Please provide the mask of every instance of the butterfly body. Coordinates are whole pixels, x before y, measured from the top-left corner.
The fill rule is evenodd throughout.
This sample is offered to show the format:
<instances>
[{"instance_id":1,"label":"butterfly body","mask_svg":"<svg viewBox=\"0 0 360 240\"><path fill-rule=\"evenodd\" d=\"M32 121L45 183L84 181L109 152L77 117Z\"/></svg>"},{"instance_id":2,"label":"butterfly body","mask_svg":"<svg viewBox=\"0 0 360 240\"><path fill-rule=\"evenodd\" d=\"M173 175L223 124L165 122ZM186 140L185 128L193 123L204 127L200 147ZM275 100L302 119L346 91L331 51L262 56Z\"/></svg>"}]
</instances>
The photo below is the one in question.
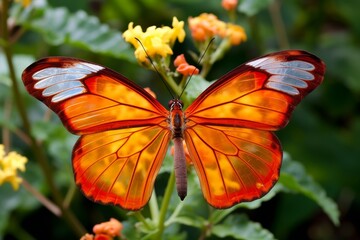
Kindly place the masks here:
<instances>
[{"instance_id":1,"label":"butterfly body","mask_svg":"<svg viewBox=\"0 0 360 240\"><path fill-rule=\"evenodd\" d=\"M182 100L174 99L169 102L170 115L169 113L169 128L172 133L172 137L174 145L174 166L176 181L177 191L180 198L182 201L186 197L187 193L187 175L186 160L185 153L183 145L184 136L184 132L186 125L185 117L183 110L183 105Z\"/></svg>"},{"instance_id":2,"label":"butterfly body","mask_svg":"<svg viewBox=\"0 0 360 240\"><path fill-rule=\"evenodd\" d=\"M97 202L117 205L130 210L138 210L147 203L151 195L155 179L167 151L169 143L172 139L175 145L174 164L177 180L177 188L181 200L186 196L186 168L185 155L182 143L185 139L191 160L199 178L203 194L208 203L217 208L226 208L243 201L249 201L259 198L270 190L278 179L282 156L281 144L273 132L285 126L288 122L292 112L299 102L322 82L325 69L324 63L315 56L304 51L290 50L266 55L241 65L222 77L202 93L187 109L183 110L181 100L170 100L169 110L165 109L155 98L123 76L105 67L77 59L62 57L51 57L40 60L29 66L24 72L22 78L29 93L44 103L56 113L69 131L81 136L73 148L72 162L76 183L86 196Z\"/></svg>"}]
</instances>

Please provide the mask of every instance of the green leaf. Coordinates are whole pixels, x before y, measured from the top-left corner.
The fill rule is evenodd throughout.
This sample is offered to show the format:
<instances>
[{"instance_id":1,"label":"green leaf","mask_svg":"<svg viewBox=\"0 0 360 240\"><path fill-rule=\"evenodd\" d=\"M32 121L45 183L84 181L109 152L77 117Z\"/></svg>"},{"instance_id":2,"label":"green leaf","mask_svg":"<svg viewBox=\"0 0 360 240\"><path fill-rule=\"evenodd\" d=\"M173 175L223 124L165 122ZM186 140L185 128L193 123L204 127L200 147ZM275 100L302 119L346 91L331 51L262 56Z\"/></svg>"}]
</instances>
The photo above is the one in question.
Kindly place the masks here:
<instances>
[{"instance_id":1,"label":"green leaf","mask_svg":"<svg viewBox=\"0 0 360 240\"><path fill-rule=\"evenodd\" d=\"M273 0L245 0L241 1L238 7L238 11L245 14L245 15L249 16L249 17L254 15L261 11L263 9L267 7L271 4Z\"/></svg>"},{"instance_id":2,"label":"green leaf","mask_svg":"<svg viewBox=\"0 0 360 240\"><path fill-rule=\"evenodd\" d=\"M269 239L275 239L272 233L265 229L258 223L252 222L248 218L244 213L240 215L232 215L225 219L225 221L221 224L216 225L211 229L211 233L221 238L227 237L231 237L235 239L253 239L251 240L260 239L264 240Z\"/></svg>"},{"instance_id":3,"label":"green leaf","mask_svg":"<svg viewBox=\"0 0 360 240\"><path fill-rule=\"evenodd\" d=\"M140 234L136 227L135 228L136 222L134 219L135 218L129 218L129 220L122 221L123 228L121 234L127 239L140 239Z\"/></svg>"},{"instance_id":4,"label":"green leaf","mask_svg":"<svg viewBox=\"0 0 360 240\"><path fill-rule=\"evenodd\" d=\"M268 201L274 197L277 193L285 189L284 188L281 184L277 184L264 196L256 200L248 202L244 202L236 205L232 207L231 208L218 210L219 209L214 210L211 215L211 222L215 224L221 221L227 216L236 210L240 208L255 209L260 207L262 203L263 202Z\"/></svg>"},{"instance_id":5,"label":"green leaf","mask_svg":"<svg viewBox=\"0 0 360 240\"><path fill-rule=\"evenodd\" d=\"M176 220L177 223L181 223L181 224L190 226L198 228L202 228L204 225L206 221L204 218L197 216L193 215L195 216L185 216L177 217Z\"/></svg>"},{"instance_id":6,"label":"green leaf","mask_svg":"<svg viewBox=\"0 0 360 240\"><path fill-rule=\"evenodd\" d=\"M197 98L206 88L210 86L213 82L209 82L199 75L193 75L190 80L190 81L185 90L185 94L190 101L188 102L191 102Z\"/></svg>"},{"instance_id":7,"label":"green leaf","mask_svg":"<svg viewBox=\"0 0 360 240\"><path fill-rule=\"evenodd\" d=\"M295 192L301 193L313 200L319 205L330 218L335 225L339 225L339 210L335 202L327 196L323 188L316 183L306 172L303 166L298 162L291 160L288 154L284 153L284 157L279 181L284 187Z\"/></svg>"},{"instance_id":8,"label":"green leaf","mask_svg":"<svg viewBox=\"0 0 360 240\"><path fill-rule=\"evenodd\" d=\"M43 7L41 8L34 9L34 12L26 17L19 17L17 22L27 28L37 32L42 35L46 42L51 45L56 45L67 44L97 53L118 58L126 58L124 59L135 61L133 51L128 43L126 43L122 37L122 33L118 31L110 29L108 25L100 23L99 19L97 17L88 15L85 11L78 11L74 13L70 13L67 9L62 7L56 8Z\"/></svg>"},{"instance_id":9,"label":"green leaf","mask_svg":"<svg viewBox=\"0 0 360 240\"><path fill-rule=\"evenodd\" d=\"M167 153L163 161L162 165L160 169L159 174L166 173L171 173L172 170L173 172L174 166L173 156L171 156L170 151L170 149ZM169 150L170 148L171 148L170 146Z\"/></svg>"},{"instance_id":10,"label":"green leaf","mask_svg":"<svg viewBox=\"0 0 360 240\"><path fill-rule=\"evenodd\" d=\"M14 64L15 72L16 76L21 76L23 70L35 60L32 56L23 54L16 54L15 56L14 54L12 59ZM0 63L1 61L0 68L0 84L3 84L7 86L11 86L12 84L10 79L8 65L4 63L6 63L7 62L4 54L0 52Z\"/></svg>"}]
</instances>

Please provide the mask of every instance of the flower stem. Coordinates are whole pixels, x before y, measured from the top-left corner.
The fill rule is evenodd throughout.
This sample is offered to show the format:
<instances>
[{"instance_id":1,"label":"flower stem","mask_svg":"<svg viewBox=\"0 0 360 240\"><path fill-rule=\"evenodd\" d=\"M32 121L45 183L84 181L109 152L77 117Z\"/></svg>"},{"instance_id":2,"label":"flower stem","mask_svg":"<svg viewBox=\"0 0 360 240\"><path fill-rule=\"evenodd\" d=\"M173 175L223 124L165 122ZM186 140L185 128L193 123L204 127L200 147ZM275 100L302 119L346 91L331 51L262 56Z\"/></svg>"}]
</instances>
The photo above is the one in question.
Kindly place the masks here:
<instances>
[{"instance_id":1,"label":"flower stem","mask_svg":"<svg viewBox=\"0 0 360 240\"><path fill-rule=\"evenodd\" d=\"M285 25L281 17L280 6L280 4L278 0L274 0L272 4L269 5L269 10L270 14L276 34L278 42L280 49L289 49L289 43L288 38L286 32Z\"/></svg>"},{"instance_id":2,"label":"flower stem","mask_svg":"<svg viewBox=\"0 0 360 240\"><path fill-rule=\"evenodd\" d=\"M173 170L170 175L167 186L165 192L161 207L160 212L159 220L158 225L158 231L154 239L162 239L162 235L164 231L165 227L165 221L166 215L170 201L172 193L174 189L175 183L175 171Z\"/></svg>"},{"instance_id":3,"label":"flower stem","mask_svg":"<svg viewBox=\"0 0 360 240\"><path fill-rule=\"evenodd\" d=\"M140 211L135 211L137 212L133 212L132 214L138 221L143 223L144 227L149 230L151 230L151 227L144 217L141 213Z\"/></svg>"},{"instance_id":4,"label":"flower stem","mask_svg":"<svg viewBox=\"0 0 360 240\"><path fill-rule=\"evenodd\" d=\"M160 71L160 73L163 78L171 89L176 95L175 97L178 97L180 94L182 89L180 89L180 88L175 81L173 77L169 75L165 70L164 72L161 68Z\"/></svg>"},{"instance_id":5,"label":"flower stem","mask_svg":"<svg viewBox=\"0 0 360 240\"><path fill-rule=\"evenodd\" d=\"M152 193L152 195L149 202L149 206L151 215L151 219L155 222L157 222L159 219L159 207L157 202L157 198L155 190L155 188Z\"/></svg>"},{"instance_id":6,"label":"flower stem","mask_svg":"<svg viewBox=\"0 0 360 240\"><path fill-rule=\"evenodd\" d=\"M43 207L44 206L55 215L59 217L62 214L60 208L56 205L53 203L33 187L24 179L23 178L22 183L23 187L33 195L38 201L42 203Z\"/></svg>"}]
</instances>

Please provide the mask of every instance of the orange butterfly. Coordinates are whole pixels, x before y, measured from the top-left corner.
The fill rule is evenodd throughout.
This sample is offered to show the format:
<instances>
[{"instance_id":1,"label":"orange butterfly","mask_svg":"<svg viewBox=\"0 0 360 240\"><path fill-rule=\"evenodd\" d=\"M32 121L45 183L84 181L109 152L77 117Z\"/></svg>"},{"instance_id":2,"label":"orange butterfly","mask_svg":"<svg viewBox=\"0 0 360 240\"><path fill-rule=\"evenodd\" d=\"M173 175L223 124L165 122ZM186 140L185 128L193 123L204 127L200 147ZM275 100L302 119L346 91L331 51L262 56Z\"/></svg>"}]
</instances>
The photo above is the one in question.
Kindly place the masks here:
<instances>
[{"instance_id":1,"label":"orange butterfly","mask_svg":"<svg viewBox=\"0 0 360 240\"><path fill-rule=\"evenodd\" d=\"M278 178L282 159L281 144L273 132L288 124L290 116L296 105L322 82L325 69L324 63L317 57L304 51L290 50L266 55L241 65L222 77L202 93L186 110L182 110L182 102L176 98L169 102L169 111L147 92L121 75L105 67L74 58L58 57L45 58L32 64L23 72L22 79L29 93L44 103L58 115L67 129L71 132L80 136L73 149L72 162L76 183L87 197L96 202L117 205L125 209L138 210L147 203L151 195L155 179L167 151L170 139L174 141L175 149L174 164L177 177L177 188L181 200L186 196L186 168L184 151L182 141L184 139L200 181L203 194L208 203L217 208L228 208L239 202L255 200L266 194L274 185Z\"/></svg>"}]
</instances>

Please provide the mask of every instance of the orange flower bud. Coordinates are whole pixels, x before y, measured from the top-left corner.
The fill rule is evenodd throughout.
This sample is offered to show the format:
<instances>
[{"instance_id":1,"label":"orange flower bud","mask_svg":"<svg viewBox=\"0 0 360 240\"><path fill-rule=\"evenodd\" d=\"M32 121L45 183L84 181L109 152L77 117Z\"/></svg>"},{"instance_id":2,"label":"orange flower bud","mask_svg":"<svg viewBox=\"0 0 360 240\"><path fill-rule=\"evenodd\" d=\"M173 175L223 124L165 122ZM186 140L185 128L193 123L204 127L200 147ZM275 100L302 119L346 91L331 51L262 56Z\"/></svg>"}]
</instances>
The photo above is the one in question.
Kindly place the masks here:
<instances>
[{"instance_id":1,"label":"orange flower bud","mask_svg":"<svg viewBox=\"0 0 360 240\"><path fill-rule=\"evenodd\" d=\"M123 227L121 223L117 220L113 218L111 218L110 221L101 223L96 225L93 227L93 231L96 235L95 240L97 236L98 235L107 235L112 237L119 236L120 236L120 233ZM98 238L101 239L107 239L105 238Z\"/></svg>"},{"instance_id":2,"label":"orange flower bud","mask_svg":"<svg viewBox=\"0 0 360 240\"><path fill-rule=\"evenodd\" d=\"M229 38L232 45L238 45L243 42L246 41L246 37L247 38L244 30L241 26L229 23L228 23L226 32L226 36Z\"/></svg>"},{"instance_id":3,"label":"orange flower bud","mask_svg":"<svg viewBox=\"0 0 360 240\"><path fill-rule=\"evenodd\" d=\"M188 64L184 56L184 54L180 54L182 55L178 55L174 61L174 66L175 66L178 68L175 70L185 76L194 75L200 74L199 73L199 68L198 70L195 66L191 65Z\"/></svg>"},{"instance_id":4,"label":"orange flower bud","mask_svg":"<svg viewBox=\"0 0 360 240\"><path fill-rule=\"evenodd\" d=\"M204 41L213 37L216 36L224 37L226 33L226 23L220 20L213 14L204 13L195 18L191 17L188 19L190 31L193 38L197 41Z\"/></svg>"},{"instance_id":5,"label":"orange flower bud","mask_svg":"<svg viewBox=\"0 0 360 240\"><path fill-rule=\"evenodd\" d=\"M195 75L199 74L199 68L198 70L195 66L187 64L181 64L177 67L176 71L186 76Z\"/></svg>"},{"instance_id":6,"label":"orange flower bud","mask_svg":"<svg viewBox=\"0 0 360 240\"><path fill-rule=\"evenodd\" d=\"M188 64L184 56L184 54L180 54L182 55L178 55L175 59L174 62L174 66L178 67L179 66L182 64Z\"/></svg>"},{"instance_id":7,"label":"orange flower bud","mask_svg":"<svg viewBox=\"0 0 360 240\"><path fill-rule=\"evenodd\" d=\"M234 10L236 7L238 3L238 1L236 0L222 0L222 4L221 2L223 8L228 11Z\"/></svg>"},{"instance_id":8,"label":"orange flower bud","mask_svg":"<svg viewBox=\"0 0 360 240\"><path fill-rule=\"evenodd\" d=\"M113 240L113 237L110 236L105 234L97 234L94 239L95 240Z\"/></svg>"},{"instance_id":9,"label":"orange flower bud","mask_svg":"<svg viewBox=\"0 0 360 240\"><path fill-rule=\"evenodd\" d=\"M80 240L94 240L94 235L86 233L85 235L80 238Z\"/></svg>"}]
</instances>

